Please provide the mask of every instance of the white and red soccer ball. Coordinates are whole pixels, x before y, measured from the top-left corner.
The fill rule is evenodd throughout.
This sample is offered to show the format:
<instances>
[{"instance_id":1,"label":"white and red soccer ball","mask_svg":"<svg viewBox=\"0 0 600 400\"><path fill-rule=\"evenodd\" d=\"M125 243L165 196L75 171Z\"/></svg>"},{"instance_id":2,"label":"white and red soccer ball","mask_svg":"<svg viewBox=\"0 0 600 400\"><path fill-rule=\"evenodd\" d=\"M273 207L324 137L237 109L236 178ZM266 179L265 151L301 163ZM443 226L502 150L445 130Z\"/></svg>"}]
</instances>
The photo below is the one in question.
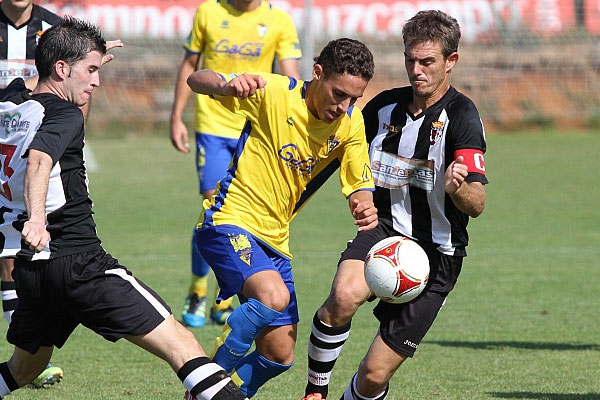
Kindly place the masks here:
<instances>
[{"instance_id":1,"label":"white and red soccer ball","mask_svg":"<svg viewBox=\"0 0 600 400\"><path fill-rule=\"evenodd\" d=\"M393 236L380 241L371 248L365 260L365 279L372 292L381 300L392 303L403 303L411 301L423 291L427 283L430 269L427 254L417 243L410 239L400 236Z\"/></svg>"}]
</instances>

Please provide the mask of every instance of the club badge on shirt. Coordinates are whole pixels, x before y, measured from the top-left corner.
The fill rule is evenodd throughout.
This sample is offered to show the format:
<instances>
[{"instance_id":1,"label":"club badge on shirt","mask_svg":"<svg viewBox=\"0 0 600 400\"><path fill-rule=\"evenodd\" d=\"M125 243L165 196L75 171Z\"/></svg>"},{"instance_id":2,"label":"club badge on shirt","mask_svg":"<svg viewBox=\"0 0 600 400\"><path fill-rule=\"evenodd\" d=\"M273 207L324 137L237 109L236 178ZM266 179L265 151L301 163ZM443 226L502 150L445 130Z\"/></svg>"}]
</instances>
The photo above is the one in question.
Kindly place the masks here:
<instances>
[{"instance_id":1,"label":"club badge on shirt","mask_svg":"<svg viewBox=\"0 0 600 400\"><path fill-rule=\"evenodd\" d=\"M430 134L430 145L434 145L435 144L439 141L442 136L444 129L444 122L440 121L434 121L436 122L432 122L432 126Z\"/></svg>"}]
</instances>

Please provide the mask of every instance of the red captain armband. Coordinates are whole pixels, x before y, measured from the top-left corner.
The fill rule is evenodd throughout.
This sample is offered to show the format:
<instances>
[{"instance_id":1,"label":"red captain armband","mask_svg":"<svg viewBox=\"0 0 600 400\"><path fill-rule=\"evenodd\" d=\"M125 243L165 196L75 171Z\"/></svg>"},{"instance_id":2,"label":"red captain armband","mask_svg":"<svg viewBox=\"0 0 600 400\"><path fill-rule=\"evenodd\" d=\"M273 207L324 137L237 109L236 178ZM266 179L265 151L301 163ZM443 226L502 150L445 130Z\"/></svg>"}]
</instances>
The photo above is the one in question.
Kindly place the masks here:
<instances>
[{"instance_id":1,"label":"red captain armband","mask_svg":"<svg viewBox=\"0 0 600 400\"><path fill-rule=\"evenodd\" d=\"M469 174L470 172L479 173L485 175L485 163L482 151L477 149L461 149L454 152L454 159L456 160L459 156L463 156L463 164L467 165L468 170Z\"/></svg>"}]
</instances>

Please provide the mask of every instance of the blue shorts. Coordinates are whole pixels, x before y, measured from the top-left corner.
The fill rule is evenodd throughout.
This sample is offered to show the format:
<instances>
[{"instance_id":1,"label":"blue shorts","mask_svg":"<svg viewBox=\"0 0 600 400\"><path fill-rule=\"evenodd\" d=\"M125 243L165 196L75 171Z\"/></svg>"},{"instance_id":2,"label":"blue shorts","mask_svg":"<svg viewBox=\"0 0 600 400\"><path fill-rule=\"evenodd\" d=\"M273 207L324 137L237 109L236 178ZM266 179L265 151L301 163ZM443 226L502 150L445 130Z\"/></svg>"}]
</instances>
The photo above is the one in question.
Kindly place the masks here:
<instances>
[{"instance_id":1,"label":"blue shorts","mask_svg":"<svg viewBox=\"0 0 600 400\"><path fill-rule=\"evenodd\" d=\"M247 231L234 225L218 225L195 230L194 239L198 249L215 273L220 289L218 299L223 300L237 294L241 302L245 301L244 296L240 294L243 284L251 275L264 270L275 270L280 274L290 293L290 302L279 318L272 322L269 326L278 326L296 324L299 320L297 302L291 264L289 259L279 254L263 243Z\"/></svg>"},{"instance_id":2,"label":"blue shorts","mask_svg":"<svg viewBox=\"0 0 600 400\"><path fill-rule=\"evenodd\" d=\"M225 175L237 146L238 139L234 139L196 132L196 164L198 175L200 191L202 193L209 190L215 189L217 182L221 180Z\"/></svg>"}]
</instances>

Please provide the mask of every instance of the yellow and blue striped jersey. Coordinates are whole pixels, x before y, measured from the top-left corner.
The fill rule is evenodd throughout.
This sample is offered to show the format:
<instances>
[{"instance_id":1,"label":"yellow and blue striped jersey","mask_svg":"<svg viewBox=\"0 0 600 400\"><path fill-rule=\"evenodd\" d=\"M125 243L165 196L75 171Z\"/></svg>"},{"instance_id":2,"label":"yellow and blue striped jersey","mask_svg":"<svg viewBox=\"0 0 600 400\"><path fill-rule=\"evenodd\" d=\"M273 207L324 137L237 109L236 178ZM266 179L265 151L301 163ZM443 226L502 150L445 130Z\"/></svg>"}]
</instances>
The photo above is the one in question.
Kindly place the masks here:
<instances>
[{"instance_id":1,"label":"yellow and blue striped jersey","mask_svg":"<svg viewBox=\"0 0 600 400\"><path fill-rule=\"evenodd\" d=\"M305 100L306 83L288 77L266 73L259 73L267 82L265 89L244 100L231 96L213 96L227 109L246 118L246 122L233 159L226 176L218 185L214 197L204 202L204 212L200 217L198 227L229 224L241 227L282 255L291 258L289 247L289 224L304 204L338 167L342 193L347 197L357 190L374 190L370 167L362 113L357 107L352 107L348 112L329 125L314 117L308 109ZM223 77L229 80L237 75L230 74Z\"/></svg>"},{"instance_id":2,"label":"yellow and blue striped jersey","mask_svg":"<svg viewBox=\"0 0 600 400\"><path fill-rule=\"evenodd\" d=\"M203 68L230 73L241 71L254 72L272 72L275 56L280 60L301 58L301 52L297 32L290 16L280 9L263 0L257 9L247 12L241 12L237 10L225 0L206 0L196 11L192 30L184 46L187 51L194 53L203 53ZM244 124L244 117L232 115L217 102L204 95L197 94L195 131L218 136L237 139Z\"/></svg>"}]
</instances>

